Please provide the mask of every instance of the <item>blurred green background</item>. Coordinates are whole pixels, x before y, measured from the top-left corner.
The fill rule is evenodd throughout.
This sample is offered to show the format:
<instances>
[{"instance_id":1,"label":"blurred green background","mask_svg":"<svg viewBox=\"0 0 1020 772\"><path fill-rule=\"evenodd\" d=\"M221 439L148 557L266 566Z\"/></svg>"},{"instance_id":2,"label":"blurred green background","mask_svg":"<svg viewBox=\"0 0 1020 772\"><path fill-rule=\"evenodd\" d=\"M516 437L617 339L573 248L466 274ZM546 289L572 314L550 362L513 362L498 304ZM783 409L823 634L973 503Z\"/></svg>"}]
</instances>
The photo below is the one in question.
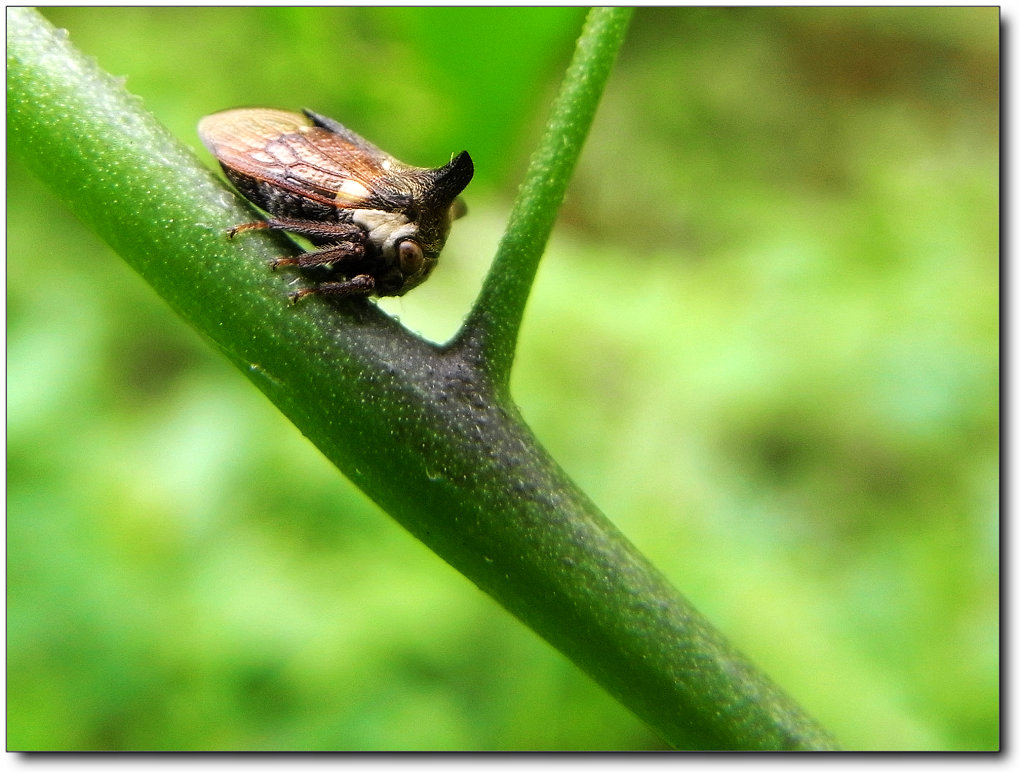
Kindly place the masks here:
<instances>
[{"instance_id":1,"label":"blurred green background","mask_svg":"<svg viewBox=\"0 0 1020 772\"><path fill-rule=\"evenodd\" d=\"M514 395L539 437L597 503L703 612L851 749L990 749L998 746L998 17L996 9L685 9L638 10L529 304L514 374ZM398 527L341 476L254 389L12 159L8 175L8 749L134 749L565 750L662 748L653 734L558 654ZM476 294L585 12L579 9L53 9L43 11L208 162L193 129L202 115L232 106L310 107L340 120L406 162L433 166L469 148L478 171L441 263L430 283L384 307L434 341L450 337Z\"/></svg>"}]
</instances>

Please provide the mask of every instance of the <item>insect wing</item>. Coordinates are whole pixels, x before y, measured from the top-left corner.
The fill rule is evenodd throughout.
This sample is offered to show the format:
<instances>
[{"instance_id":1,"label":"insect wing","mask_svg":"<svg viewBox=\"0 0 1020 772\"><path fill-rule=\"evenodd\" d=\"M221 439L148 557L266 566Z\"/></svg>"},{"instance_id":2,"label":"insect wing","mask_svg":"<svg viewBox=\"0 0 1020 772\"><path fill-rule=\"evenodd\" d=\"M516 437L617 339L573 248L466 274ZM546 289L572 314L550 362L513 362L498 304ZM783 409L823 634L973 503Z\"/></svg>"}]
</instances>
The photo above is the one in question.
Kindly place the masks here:
<instances>
[{"instance_id":1,"label":"insect wing","mask_svg":"<svg viewBox=\"0 0 1020 772\"><path fill-rule=\"evenodd\" d=\"M207 116L199 123L199 135L203 142L222 164L242 174L259 179L293 193L339 208L359 208L401 205L401 197L394 191L382 194L377 183L391 172L387 167L403 166L373 146L363 147L350 139L361 139L347 130L340 134L321 125L311 125L304 115L287 111L267 109L235 109Z\"/></svg>"},{"instance_id":2,"label":"insect wing","mask_svg":"<svg viewBox=\"0 0 1020 772\"><path fill-rule=\"evenodd\" d=\"M333 119L315 112L308 109L301 110L315 125L323 128L339 137L353 147L357 148L359 152L373 157L378 165L386 168L388 163L392 164L395 160L387 153L370 142Z\"/></svg>"}]
</instances>

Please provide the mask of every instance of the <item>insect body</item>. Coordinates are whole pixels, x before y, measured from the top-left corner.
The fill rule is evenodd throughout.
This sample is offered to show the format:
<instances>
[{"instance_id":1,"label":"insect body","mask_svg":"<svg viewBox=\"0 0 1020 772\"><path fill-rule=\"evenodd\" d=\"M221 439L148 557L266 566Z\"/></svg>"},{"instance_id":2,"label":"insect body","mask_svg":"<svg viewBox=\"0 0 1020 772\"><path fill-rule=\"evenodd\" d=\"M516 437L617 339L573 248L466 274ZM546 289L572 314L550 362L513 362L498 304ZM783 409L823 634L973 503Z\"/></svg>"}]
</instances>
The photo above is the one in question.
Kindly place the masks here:
<instances>
[{"instance_id":1,"label":"insect body","mask_svg":"<svg viewBox=\"0 0 1020 772\"><path fill-rule=\"evenodd\" d=\"M303 114L280 110L255 108L230 110L203 117L198 126L199 137L221 165L227 177L244 196L272 216L264 220L238 225L228 235L255 229L285 230L304 236L317 248L312 252L273 261L272 267L319 268L328 280L291 294L293 301L312 293L340 295L402 295L425 280L434 268L453 220L464 213L463 203L457 198L473 177L473 162L465 150L444 166L433 169L410 166L400 162L335 121L305 109Z\"/></svg>"}]
</instances>

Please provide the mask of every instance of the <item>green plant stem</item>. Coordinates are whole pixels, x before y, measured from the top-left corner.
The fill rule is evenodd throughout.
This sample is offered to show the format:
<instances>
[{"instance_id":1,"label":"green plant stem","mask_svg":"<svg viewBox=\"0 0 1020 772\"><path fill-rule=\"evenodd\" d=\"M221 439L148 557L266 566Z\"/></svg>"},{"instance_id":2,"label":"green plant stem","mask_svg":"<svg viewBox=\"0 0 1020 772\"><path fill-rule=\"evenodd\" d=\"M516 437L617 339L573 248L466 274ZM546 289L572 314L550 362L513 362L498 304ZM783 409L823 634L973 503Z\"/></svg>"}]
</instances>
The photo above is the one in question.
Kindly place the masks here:
<instances>
[{"instance_id":1,"label":"green plant stem","mask_svg":"<svg viewBox=\"0 0 1020 772\"><path fill-rule=\"evenodd\" d=\"M185 318L218 346L344 473L413 534L574 661L675 747L729 749L832 748L832 740L773 684L738 654L614 528L537 443L504 392L463 348L443 350L417 338L367 302L312 300L294 308L286 301L286 278L268 271L265 264L287 244L263 232L229 243L224 230L252 216L210 171L163 129L116 80L102 72L34 11L13 8L8 11L8 138L11 149Z\"/></svg>"},{"instance_id":2,"label":"green plant stem","mask_svg":"<svg viewBox=\"0 0 1020 772\"><path fill-rule=\"evenodd\" d=\"M552 107L547 127L532 157L491 269L468 318L450 346L462 350L487 373L496 387L507 389L519 331L530 290L573 172L633 12L631 8L593 8L589 13L561 87Z\"/></svg>"}]
</instances>

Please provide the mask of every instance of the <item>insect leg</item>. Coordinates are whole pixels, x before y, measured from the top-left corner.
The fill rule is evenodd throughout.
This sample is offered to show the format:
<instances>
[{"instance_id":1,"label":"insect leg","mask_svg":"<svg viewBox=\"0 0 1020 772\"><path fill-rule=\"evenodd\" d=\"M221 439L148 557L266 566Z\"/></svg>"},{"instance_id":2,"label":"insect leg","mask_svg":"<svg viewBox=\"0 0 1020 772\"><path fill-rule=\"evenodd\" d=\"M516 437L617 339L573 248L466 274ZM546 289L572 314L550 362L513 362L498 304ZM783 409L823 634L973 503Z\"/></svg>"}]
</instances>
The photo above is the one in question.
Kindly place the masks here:
<instances>
[{"instance_id":1,"label":"insect leg","mask_svg":"<svg viewBox=\"0 0 1020 772\"><path fill-rule=\"evenodd\" d=\"M364 243L341 242L314 251L306 252L294 257L276 258L269 263L270 267L273 271L282 266L296 266L304 268L340 263L345 260L363 257L365 249Z\"/></svg>"},{"instance_id":2,"label":"insect leg","mask_svg":"<svg viewBox=\"0 0 1020 772\"><path fill-rule=\"evenodd\" d=\"M364 241L365 235L364 231L360 226L350 223L335 223L316 221L271 218L235 226L227 231L229 239L243 231L267 229L274 230L285 230L314 239L319 239L341 241Z\"/></svg>"},{"instance_id":3,"label":"insect leg","mask_svg":"<svg viewBox=\"0 0 1020 772\"><path fill-rule=\"evenodd\" d=\"M305 296L313 294L325 294L339 297L346 296L364 296L370 294L375 287L375 281L372 276L361 274L342 282L326 282L312 288L303 288L289 294L292 303L296 303Z\"/></svg>"}]
</instances>

